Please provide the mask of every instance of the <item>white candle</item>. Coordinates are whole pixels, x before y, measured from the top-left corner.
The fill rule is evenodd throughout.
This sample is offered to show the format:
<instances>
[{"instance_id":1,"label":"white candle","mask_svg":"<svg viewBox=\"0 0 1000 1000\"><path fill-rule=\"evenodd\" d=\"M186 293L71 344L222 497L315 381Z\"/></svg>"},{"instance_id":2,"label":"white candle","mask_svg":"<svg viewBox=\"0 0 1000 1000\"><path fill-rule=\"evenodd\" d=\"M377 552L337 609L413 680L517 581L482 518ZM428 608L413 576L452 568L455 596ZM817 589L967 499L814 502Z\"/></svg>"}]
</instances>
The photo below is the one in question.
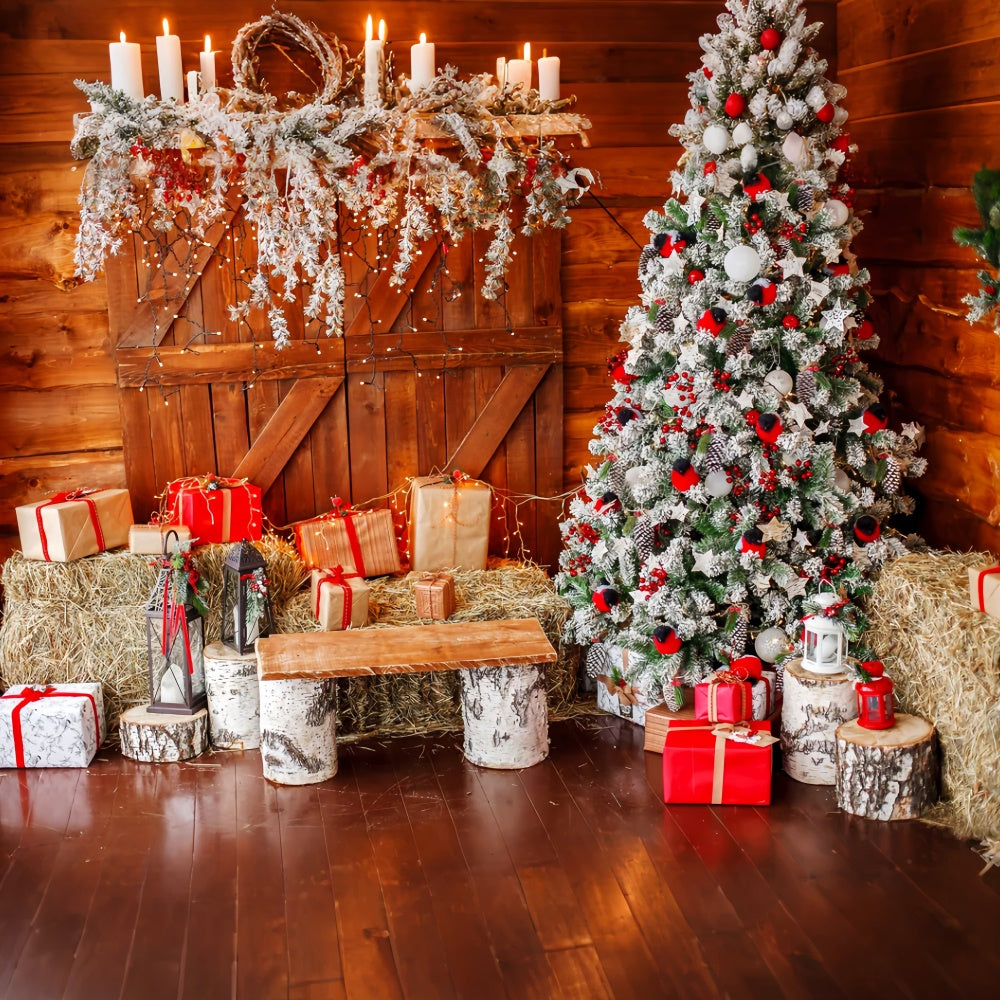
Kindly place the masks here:
<instances>
[{"instance_id":1,"label":"white candle","mask_svg":"<svg viewBox=\"0 0 1000 1000\"><path fill-rule=\"evenodd\" d=\"M373 22L370 14L367 19L366 28L364 86L364 102L366 106L377 106L381 104L381 82L383 59L383 48L386 35L386 28L384 19L379 21L379 39L373 39Z\"/></svg>"},{"instance_id":2,"label":"white candle","mask_svg":"<svg viewBox=\"0 0 1000 1000\"><path fill-rule=\"evenodd\" d=\"M413 94L429 85L436 75L435 56L435 44L426 42L426 34L421 32L419 43L412 45L411 51L410 89Z\"/></svg>"},{"instance_id":3,"label":"white candle","mask_svg":"<svg viewBox=\"0 0 1000 1000\"><path fill-rule=\"evenodd\" d=\"M496 73L497 85L501 90L506 86L507 78L507 62L505 57L501 56L497 58L497 68Z\"/></svg>"},{"instance_id":4,"label":"white candle","mask_svg":"<svg viewBox=\"0 0 1000 1000\"><path fill-rule=\"evenodd\" d=\"M187 72L187 82L188 98L189 102L197 100L199 96L199 73L195 69Z\"/></svg>"},{"instance_id":5,"label":"white candle","mask_svg":"<svg viewBox=\"0 0 1000 1000\"><path fill-rule=\"evenodd\" d=\"M556 57L547 57L547 51L543 49L543 57L538 60L538 87L541 100L556 102L560 99L560 59Z\"/></svg>"},{"instance_id":6,"label":"white candle","mask_svg":"<svg viewBox=\"0 0 1000 1000\"><path fill-rule=\"evenodd\" d=\"M164 34L156 37L157 58L158 64L161 101L174 100L183 103L184 95L184 83L180 40L179 36L169 34L168 20L163 19Z\"/></svg>"},{"instance_id":7,"label":"white candle","mask_svg":"<svg viewBox=\"0 0 1000 1000\"><path fill-rule=\"evenodd\" d=\"M136 43L127 43L125 32L120 32L120 42L109 44L111 68L111 88L122 91L132 98L141 101L144 97L142 74L140 45Z\"/></svg>"},{"instance_id":8,"label":"white candle","mask_svg":"<svg viewBox=\"0 0 1000 1000\"><path fill-rule=\"evenodd\" d=\"M524 58L510 60L507 64L507 83L509 87L514 88L519 84L523 85L523 91L531 89L532 75L532 64L530 56L530 43L525 43L524 50Z\"/></svg>"},{"instance_id":9,"label":"white candle","mask_svg":"<svg viewBox=\"0 0 1000 1000\"><path fill-rule=\"evenodd\" d=\"M211 47L211 38L206 34L204 42L204 49L199 55L200 60L201 86L203 92L207 92L216 86L216 74L215 53Z\"/></svg>"}]
</instances>

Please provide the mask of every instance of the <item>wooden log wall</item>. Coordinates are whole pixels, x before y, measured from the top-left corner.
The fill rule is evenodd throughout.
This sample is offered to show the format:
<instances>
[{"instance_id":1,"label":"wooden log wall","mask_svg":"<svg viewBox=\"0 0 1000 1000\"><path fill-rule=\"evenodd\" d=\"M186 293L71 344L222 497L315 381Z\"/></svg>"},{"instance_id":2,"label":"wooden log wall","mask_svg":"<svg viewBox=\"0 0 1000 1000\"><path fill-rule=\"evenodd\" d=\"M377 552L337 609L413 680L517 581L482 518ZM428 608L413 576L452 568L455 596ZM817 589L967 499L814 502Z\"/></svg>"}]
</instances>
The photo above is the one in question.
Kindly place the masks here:
<instances>
[{"instance_id":1,"label":"wooden log wall","mask_svg":"<svg viewBox=\"0 0 1000 1000\"><path fill-rule=\"evenodd\" d=\"M236 5L222 0L173 0L159 9L134 0L80 4L73 0L51 0L45 3L5 3L0 28L0 283L0 557L16 542L12 505L79 484L124 485L121 425L104 281L79 286L73 276L72 253L81 173L68 154L73 114L88 110L72 79L109 79L107 43L121 32L142 43L147 92L157 92L154 38L165 15L180 36L189 69L206 33L224 50L240 26L268 10L270 3ZM451 63L465 73L489 71L498 55L516 56L525 40L562 58L563 92L578 95L577 109L592 118L591 148L575 153L575 161L601 174L600 205L589 197L576 211L563 240L562 274L565 381L564 483L577 485L594 423L610 394L605 359L617 349L619 323L638 294L636 241L647 240L641 217L669 194L667 178L680 149L666 131L687 110L687 73L698 67L698 35L714 28L722 0L514 0L500 4L475 0L343 0L337 3L290 1L279 6L314 21L358 51L366 15L386 18L398 69L408 66L409 46L423 30L437 44L438 64ZM834 62L836 3L810 4L810 15L827 23L819 47Z\"/></svg>"},{"instance_id":2,"label":"wooden log wall","mask_svg":"<svg viewBox=\"0 0 1000 1000\"><path fill-rule=\"evenodd\" d=\"M1000 550L1000 339L987 323L967 324L962 296L978 290L976 255L952 242L952 227L978 223L970 188L973 173L982 165L1000 169L1000 6L993 0L842 0L837 9L839 80L848 88L849 132L860 148L856 161L859 205L870 211L855 250L871 271L876 300L870 315L881 337L877 366L893 398L893 422L915 419L926 425L929 472L912 486L921 498L918 528L932 544Z\"/></svg>"}]
</instances>

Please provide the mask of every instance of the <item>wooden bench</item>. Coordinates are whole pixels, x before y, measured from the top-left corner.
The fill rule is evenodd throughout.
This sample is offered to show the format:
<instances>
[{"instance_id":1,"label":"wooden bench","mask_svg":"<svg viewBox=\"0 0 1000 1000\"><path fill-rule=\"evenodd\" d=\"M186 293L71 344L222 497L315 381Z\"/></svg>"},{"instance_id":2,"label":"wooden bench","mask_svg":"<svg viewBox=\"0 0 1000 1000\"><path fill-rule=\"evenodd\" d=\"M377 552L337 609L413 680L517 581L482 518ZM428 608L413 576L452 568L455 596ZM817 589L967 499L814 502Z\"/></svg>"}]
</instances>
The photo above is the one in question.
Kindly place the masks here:
<instances>
[{"instance_id":1,"label":"wooden bench","mask_svg":"<svg viewBox=\"0 0 1000 1000\"><path fill-rule=\"evenodd\" d=\"M260 691L261 750L265 777L280 784L307 784L325 780L337 773L335 678L455 670L461 671L465 755L470 761L484 767L513 769L530 766L546 758L548 751L547 709L542 665L558 658L536 618L278 635L259 639L256 645Z\"/></svg>"}]
</instances>

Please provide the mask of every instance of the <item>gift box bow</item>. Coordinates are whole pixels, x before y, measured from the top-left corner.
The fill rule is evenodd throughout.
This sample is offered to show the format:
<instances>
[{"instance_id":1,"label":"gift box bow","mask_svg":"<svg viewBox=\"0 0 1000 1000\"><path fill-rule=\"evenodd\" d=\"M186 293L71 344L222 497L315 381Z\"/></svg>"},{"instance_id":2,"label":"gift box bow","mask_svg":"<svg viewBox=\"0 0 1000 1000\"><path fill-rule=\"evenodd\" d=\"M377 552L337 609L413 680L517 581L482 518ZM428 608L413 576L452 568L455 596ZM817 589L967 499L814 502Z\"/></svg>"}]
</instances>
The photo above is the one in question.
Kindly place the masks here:
<instances>
[{"instance_id":1,"label":"gift box bow","mask_svg":"<svg viewBox=\"0 0 1000 1000\"><path fill-rule=\"evenodd\" d=\"M605 685L610 695L617 698L620 704L625 705L639 705L639 699L634 687L623 679L617 681L605 674L601 674L595 679Z\"/></svg>"}]
</instances>

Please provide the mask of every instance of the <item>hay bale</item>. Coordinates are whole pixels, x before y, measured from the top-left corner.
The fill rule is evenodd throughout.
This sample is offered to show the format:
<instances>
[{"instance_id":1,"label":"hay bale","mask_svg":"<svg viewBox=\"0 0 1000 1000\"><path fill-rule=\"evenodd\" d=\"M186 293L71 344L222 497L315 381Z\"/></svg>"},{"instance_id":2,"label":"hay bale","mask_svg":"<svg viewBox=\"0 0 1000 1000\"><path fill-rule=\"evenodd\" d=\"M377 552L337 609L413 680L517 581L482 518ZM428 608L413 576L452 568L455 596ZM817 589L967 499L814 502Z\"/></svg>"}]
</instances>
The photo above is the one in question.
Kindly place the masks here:
<instances>
[{"instance_id":1,"label":"hay bale","mask_svg":"<svg viewBox=\"0 0 1000 1000\"><path fill-rule=\"evenodd\" d=\"M872 625L867 637L893 677L901 710L927 718L937 727L942 751L942 804L927 817L947 825L960 837L984 840L987 854L997 857L1000 839L1000 622L974 609L969 599L968 568L984 568L996 562L990 554L928 552L906 555L885 567L866 606Z\"/></svg>"},{"instance_id":2,"label":"hay bale","mask_svg":"<svg viewBox=\"0 0 1000 1000\"><path fill-rule=\"evenodd\" d=\"M15 683L55 683L98 679L102 682L109 725L116 729L119 713L148 701L144 605L157 578L148 558L119 550L66 564L30 561L16 551L2 568L7 601L6 617L0 632L0 689ZM561 629L570 611L544 572L534 565L499 563L489 570L454 573L458 606L452 622L536 616L559 655L559 661L546 670L550 714L554 719L574 714L579 648L561 642ZM345 734L410 733L462 728L459 676L452 673L363 678L339 681L338 732ZM294 548L279 536L266 536L258 545L267 563L276 628L281 632L305 632L319 629L304 585L309 577ZM411 584L405 577L371 580L371 627L385 628L418 622ZM206 644L219 640L222 566L230 545L199 546L195 554L209 584Z\"/></svg>"}]
</instances>

